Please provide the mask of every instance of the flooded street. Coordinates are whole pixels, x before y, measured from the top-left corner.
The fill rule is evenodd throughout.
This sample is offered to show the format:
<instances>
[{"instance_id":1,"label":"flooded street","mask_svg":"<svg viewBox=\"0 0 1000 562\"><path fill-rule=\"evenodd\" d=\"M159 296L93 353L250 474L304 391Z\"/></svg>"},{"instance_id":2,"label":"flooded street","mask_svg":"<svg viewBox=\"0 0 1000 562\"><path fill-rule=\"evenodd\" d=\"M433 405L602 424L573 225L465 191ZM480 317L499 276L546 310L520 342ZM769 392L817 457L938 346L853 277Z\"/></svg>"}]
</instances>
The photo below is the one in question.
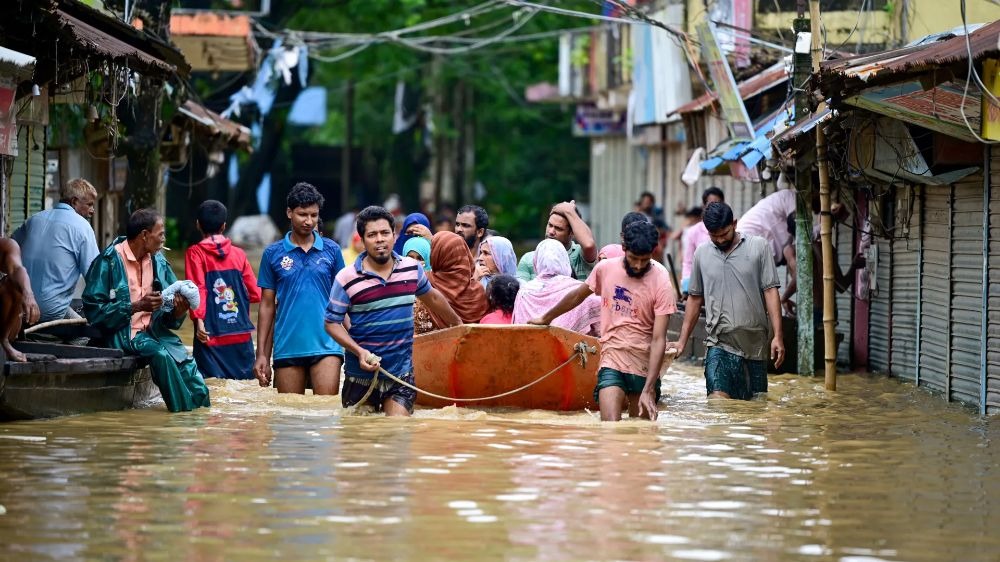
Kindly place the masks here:
<instances>
[{"instance_id":1,"label":"flooded street","mask_svg":"<svg viewBox=\"0 0 1000 562\"><path fill-rule=\"evenodd\" d=\"M994 424L891 379L843 375L836 395L823 392L820 379L774 376L767 401L707 404L699 370L675 367L664 380L665 401L659 422L600 423L591 413L489 412L453 408L417 411L415 420L399 420L344 414L337 399L280 396L249 383L213 381L213 409L173 415L154 409L0 425L0 551L5 559L221 559L665 560L994 560L1000 550L1000 478Z\"/></svg>"}]
</instances>

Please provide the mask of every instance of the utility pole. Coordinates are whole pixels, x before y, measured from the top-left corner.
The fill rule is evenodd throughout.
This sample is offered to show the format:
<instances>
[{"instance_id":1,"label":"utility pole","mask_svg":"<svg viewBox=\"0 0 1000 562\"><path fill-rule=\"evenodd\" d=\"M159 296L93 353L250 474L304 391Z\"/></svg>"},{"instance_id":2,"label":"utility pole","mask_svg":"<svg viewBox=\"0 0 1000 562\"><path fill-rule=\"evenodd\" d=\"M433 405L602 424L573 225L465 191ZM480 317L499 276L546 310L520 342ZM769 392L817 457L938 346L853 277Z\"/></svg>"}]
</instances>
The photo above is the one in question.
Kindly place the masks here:
<instances>
[{"instance_id":1,"label":"utility pole","mask_svg":"<svg viewBox=\"0 0 1000 562\"><path fill-rule=\"evenodd\" d=\"M824 372L825 388L831 391L836 391L836 359L835 310L834 257L832 241L832 226L829 169L825 132L821 124L816 124L816 159L818 167L820 207L820 230L822 251L823 283ZM820 40L820 9L819 0L810 0L810 10L812 41L812 68L814 76L818 76L823 55ZM825 110L825 103L820 103L816 113Z\"/></svg>"},{"instance_id":2,"label":"utility pole","mask_svg":"<svg viewBox=\"0 0 1000 562\"><path fill-rule=\"evenodd\" d=\"M345 123L345 133L341 156L341 175L340 212L342 214L347 212L350 208L351 174L352 150L353 137L354 97L354 84L353 79L349 78L347 82L344 101Z\"/></svg>"},{"instance_id":3,"label":"utility pole","mask_svg":"<svg viewBox=\"0 0 1000 562\"><path fill-rule=\"evenodd\" d=\"M795 184L797 192L795 250L796 254L796 276L797 292L796 296L797 326L797 370L800 375L811 376L815 374L815 331L814 326L812 232L813 225L811 163L800 155L796 160ZM805 89L812 67L811 54L810 19L805 17L806 0L798 0L798 16L792 23L796 36L793 66L792 84L795 103L795 121L800 122L808 117L808 96Z\"/></svg>"}]
</instances>

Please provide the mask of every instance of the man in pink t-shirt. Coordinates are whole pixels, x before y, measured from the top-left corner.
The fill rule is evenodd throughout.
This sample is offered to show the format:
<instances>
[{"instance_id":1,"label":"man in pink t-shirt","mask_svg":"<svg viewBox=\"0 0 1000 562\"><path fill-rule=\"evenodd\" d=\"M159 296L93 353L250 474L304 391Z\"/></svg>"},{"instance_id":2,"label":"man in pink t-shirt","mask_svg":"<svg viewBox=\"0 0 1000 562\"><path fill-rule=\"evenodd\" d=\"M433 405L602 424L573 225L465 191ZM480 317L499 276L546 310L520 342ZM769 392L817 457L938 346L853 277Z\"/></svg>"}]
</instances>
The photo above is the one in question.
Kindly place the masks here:
<instances>
[{"instance_id":1,"label":"man in pink t-shirt","mask_svg":"<svg viewBox=\"0 0 1000 562\"><path fill-rule=\"evenodd\" d=\"M627 225L623 233L625 256L601 261L591 273L586 282L570 292L542 317L531 320L531 324L547 325L554 319L578 306L591 294L599 295L602 301L601 320L601 358L595 395L600 407L602 421L620 421L624 402L628 400L630 418L639 416L654 420L657 416L657 402L660 396L660 370L663 360L668 317L677 309L668 272L661 264L650 260L658 241L657 228L644 220Z\"/></svg>"},{"instance_id":2,"label":"man in pink t-shirt","mask_svg":"<svg viewBox=\"0 0 1000 562\"><path fill-rule=\"evenodd\" d=\"M687 229L682 238L682 276L681 289L683 293L687 293L687 288L691 273L694 251L702 244L710 241L710 235L700 219L698 222ZM702 210L712 203L719 202L725 202L724 192L720 188L713 186L706 189L702 195Z\"/></svg>"}]
</instances>

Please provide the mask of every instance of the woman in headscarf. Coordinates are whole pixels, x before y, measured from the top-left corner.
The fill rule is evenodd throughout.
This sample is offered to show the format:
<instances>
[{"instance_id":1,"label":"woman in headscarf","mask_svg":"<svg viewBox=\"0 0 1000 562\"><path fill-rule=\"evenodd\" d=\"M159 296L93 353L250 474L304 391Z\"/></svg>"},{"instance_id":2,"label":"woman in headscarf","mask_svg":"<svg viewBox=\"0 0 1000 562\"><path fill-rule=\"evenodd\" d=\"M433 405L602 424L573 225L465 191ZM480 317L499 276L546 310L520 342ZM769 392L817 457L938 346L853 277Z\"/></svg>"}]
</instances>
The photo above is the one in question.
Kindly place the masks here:
<instances>
[{"instance_id":1,"label":"woman in headscarf","mask_svg":"<svg viewBox=\"0 0 1000 562\"><path fill-rule=\"evenodd\" d=\"M616 244L609 244L600 249L598 256L598 261L619 257L623 257L625 253L620 242Z\"/></svg>"},{"instance_id":2,"label":"woman in headscarf","mask_svg":"<svg viewBox=\"0 0 1000 562\"><path fill-rule=\"evenodd\" d=\"M417 223L430 229L430 222L428 218L421 213L413 213L406 216L400 229L393 250L397 254L404 256L403 247L407 241L411 239L413 235L407 233L410 228Z\"/></svg>"},{"instance_id":3,"label":"woman in headscarf","mask_svg":"<svg viewBox=\"0 0 1000 562\"><path fill-rule=\"evenodd\" d=\"M430 259L431 269L427 274L432 286L442 294L464 323L478 323L487 311L486 295L482 285L473 278L473 258L466 242L455 232L439 232L432 238ZM425 308L419 314L415 306L415 329L418 334L447 327L445 320L437 317ZM429 330L420 317L425 313L431 325Z\"/></svg>"},{"instance_id":4,"label":"woman in headscarf","mask_svg":"<svg viewBox=\"0 0 1000 562\"><path fill-rule=\"evenodd\" d=\"M564 246L556 240L547 239L538 244L534 254L533 263L536 274L536 278L524 284L516 297L513 318L513 324L523 324L544 314L555 306L569 292L575 289L583 282L574 279L567 252ZM551 324L583 334L595 336L600 336L600 322L601 300L597 295L592 295L577 307L555 319Z\"/></svg>"},{"instance_id":5,"label":"woman in headscarf","mask_svg":"<svg viewBox=\"0 0 1000 562\"><path fill-rule=\"evenodd\" d=\"M422 263L425 271L431 271L430 255L431 253L431 243L424 238L417 236L407 240L402 249L401 255L405 257L410 257Z\"/></svg>"},{"instance_id":6,"label":"woman in headscarf","mask_svg":"<svg viewBox=\"0 0 1000 562\"><path fill-rule=\"evenodd\" d=\"M508 275L516 277L517 269L517 258L511 243L506 237L492 236L485 239L480 246L480 252L474 276L482 285L485 290L491 280L498 275Z\"/></svg>"}]
</instances>

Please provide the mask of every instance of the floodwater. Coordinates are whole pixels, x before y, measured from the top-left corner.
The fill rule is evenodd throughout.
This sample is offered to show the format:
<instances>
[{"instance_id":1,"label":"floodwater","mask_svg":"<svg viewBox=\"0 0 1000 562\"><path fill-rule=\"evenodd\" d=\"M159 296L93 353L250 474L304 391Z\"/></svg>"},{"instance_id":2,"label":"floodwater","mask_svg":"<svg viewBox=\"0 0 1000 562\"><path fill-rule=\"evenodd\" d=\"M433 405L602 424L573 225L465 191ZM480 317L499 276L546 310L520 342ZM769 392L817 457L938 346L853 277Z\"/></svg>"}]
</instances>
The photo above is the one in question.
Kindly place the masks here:
<instances>
[{"instance_id":1,"label":"floodwater","mask_svg":"<svg viewBox=\"0 0 1000 562\"><path fill-rule=\"evenodd\" d=\"M826 394L818 379L773 376L768 399L744 403L707 402L699 370L674 367L665 378L660 420L602 424L592 413L502 412L461 409L419 410L413 420L398 420L344 413L337 398L279 396L252 383L213 382L213 409L171 416L161 408L0 425L0 559L359 560L801 560L863 562L883 560L970 561L1000 558L1000 454L990 446L997 425L894 380L860 375L841 376L839 393Z\"/></svg>"}]
</instances>

